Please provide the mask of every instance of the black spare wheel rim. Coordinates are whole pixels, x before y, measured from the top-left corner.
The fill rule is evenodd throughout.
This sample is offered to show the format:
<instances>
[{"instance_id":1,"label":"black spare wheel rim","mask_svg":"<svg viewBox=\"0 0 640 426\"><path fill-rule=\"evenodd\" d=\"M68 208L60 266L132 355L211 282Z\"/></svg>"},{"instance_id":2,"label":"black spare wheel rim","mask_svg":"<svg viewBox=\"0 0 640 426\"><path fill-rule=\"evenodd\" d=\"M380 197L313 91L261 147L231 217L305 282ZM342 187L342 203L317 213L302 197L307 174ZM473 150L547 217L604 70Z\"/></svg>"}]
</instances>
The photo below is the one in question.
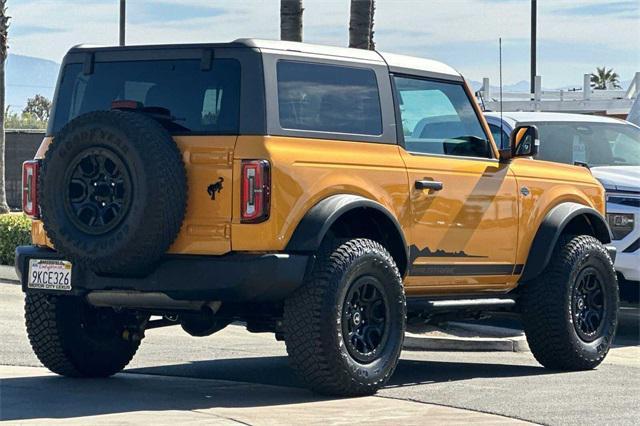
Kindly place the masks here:
<instances>
[{"instance_id":1,"label":"black spare wheel rim","mask_svg":"<svg viewBox=\"0 0 640 426\"><path fill-rule=\"evenodd\" d=\"M604 330L607 305L602 278L597 270L592 267L587 267L579 273L574 286L572 296L572 318L575 329L580 339L586 342L591 342L599 338Z\"/></svg>"},{"instance_id":2,"label":"black spare wheel rim","mask_svg":"<svg viewBox=\"0 0 640 426\"><path fill-rule=\"evenodd\" d=\"M390 322L389 304L382 284L375 276L365 275L355 280L351 285L344 302L342 313L342 330L346 347L350 355L356 360L362 363L369 363L375 360L384 349L389 336Z\"/></svg>"},{"instance_id":3,"label":"black spare wheel rim","mask_svg":"<svg viewBox=\"0 0 640 426\"><path fill-rule=\"evenodd\" d=\"M128 213L132 197L132 180L128 169L120 156L110 149L103 147L93 147L79 153L70 163L65 179L65 207L68 217L75 226L83 232L93 235L99 235L109 232L121 223Z\"/></svg>"}]
</instances>

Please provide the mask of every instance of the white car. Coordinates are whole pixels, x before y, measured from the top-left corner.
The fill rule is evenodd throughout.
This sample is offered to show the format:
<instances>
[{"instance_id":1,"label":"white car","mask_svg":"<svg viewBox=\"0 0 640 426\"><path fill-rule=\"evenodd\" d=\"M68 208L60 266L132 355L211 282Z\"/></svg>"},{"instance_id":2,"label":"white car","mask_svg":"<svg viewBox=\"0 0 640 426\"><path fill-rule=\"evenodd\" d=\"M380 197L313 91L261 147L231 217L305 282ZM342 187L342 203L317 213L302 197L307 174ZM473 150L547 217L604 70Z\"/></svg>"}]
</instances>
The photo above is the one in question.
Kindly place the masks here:
<instances>
[{"instance_id":1,"label":"white car","mask_svg":"<svg viewBox=\"0 0 640 426\"><path fill-rule=\"evenodd\" d=\"M502 114L502 121L499 113L488 111L485 115L496 143L503 149L508 147L510 133L515 126L525 124L533 124L538 127L540 135L540 147L537 159L589 167L595 177L601 182L607 193L607 219L612 230L617 253L615 265L621 284L621 293L626 299L637 300L640 289L640 127L622 120L590 115L536 112L506 112Z\"/></svg>"},{"instance_id":2,"label":"white car","mask_svg":"<svg viewBox=\"0 0 640 426\"><path fill-rule=\"evenodd\" d=\"M626 119L628 121L636 125L640 126L640 96L636 96L636 98L634 102Z\"/></svg>"}]
</instances>

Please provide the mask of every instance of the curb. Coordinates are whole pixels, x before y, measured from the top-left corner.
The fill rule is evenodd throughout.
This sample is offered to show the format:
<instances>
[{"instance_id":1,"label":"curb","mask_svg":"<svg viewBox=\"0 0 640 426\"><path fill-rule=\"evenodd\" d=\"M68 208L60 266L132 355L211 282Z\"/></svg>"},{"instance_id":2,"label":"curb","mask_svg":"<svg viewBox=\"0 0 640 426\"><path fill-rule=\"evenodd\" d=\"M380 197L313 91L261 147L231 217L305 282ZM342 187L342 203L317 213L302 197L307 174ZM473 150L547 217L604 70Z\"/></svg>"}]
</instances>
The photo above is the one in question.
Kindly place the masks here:
<instances>
[{"instance_id":1,"label":"curb","mask_svg":"<svg viewBox=\"0 0 640 426\"><path fill-rule=\"evenodd\" d=\"M0 281L7 281L14 284L19 284L19 280L13 266L4 265L0 265Z\"/></svg>"},{"instance_id":2,"label":"curb","mask_svg":"<svg viewBox=\"0 0 640 426\"><path fill-rule=\"evenodd\" d=\"M439 329L424 333L407 331L405 335L403 349L420 351L427 350L454 351L494 351L517 352L530 352L525 336L521 331L505 328L465 323L452 322L447 324L447 328ZM453 330L466 334L471 336L461 336L452 334Z\"/></svg>"},{"instance_id":3,"label":"curb","mask_svg":"<svg viewBox=\"0 0 640 426\"><path fill-rule=\"evenodd\" d=\"M405 350L413 350L417 351L428 350L453 351L494 351L517 352L528 352L529 348L525 339L517 338L471 338L449 337L435 337L409 333L405 333L404 345L403 346Z\"/></svg>"}]
</instances>

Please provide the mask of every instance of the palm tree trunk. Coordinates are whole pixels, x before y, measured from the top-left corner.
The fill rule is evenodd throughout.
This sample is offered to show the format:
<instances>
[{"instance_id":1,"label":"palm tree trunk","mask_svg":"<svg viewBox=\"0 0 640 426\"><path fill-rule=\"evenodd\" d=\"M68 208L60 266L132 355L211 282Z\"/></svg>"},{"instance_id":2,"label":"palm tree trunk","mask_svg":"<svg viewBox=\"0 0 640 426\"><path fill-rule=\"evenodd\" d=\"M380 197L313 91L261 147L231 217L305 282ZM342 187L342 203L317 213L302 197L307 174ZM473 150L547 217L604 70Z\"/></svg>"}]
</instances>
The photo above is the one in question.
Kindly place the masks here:
<instances>
[{"instance_id":1,"label":"palm tree trunk","mask_svg":"<svg viewBox=\"0 0 640 426\"><path fill-rule=\"evenodd\" d=\"M5 115L5 64L7 56L7 44L8 24L9 18L6 14L6 0L0 0L0 213L5 213L9 211L6 199L5 174L5 131L4 127Z\"/></svg>"},{"instance_id":2,"label":"palm tree trunk","mask_svg":"<svg viewBox=\"0 0 640 426\"><path fill-rule=\"evenodd\" d=\"M349 47L356 48L367 49L371 50L375 48L373 40L373 31L375 4L375 0L351 0L350 13L349 36Z\"/></svg>"},{"instance_id":3,"label":"palm tree trunk","mask_svg":"<svg viewBox=\"0 0 640 426\"><path fill-rule=\"evenodd\" d=\"M302 15L304 10L302 6L302 0L281 0L280 12L281 28L281 40L302 42L302 32L303 28L302 19Z\"/></svg>"},{"instance_id":4,"label":"palm tree trunk","mask_svg":"<svg viewBox=\"0 0 640 426\"><path fill-rule=\"evenodd\" d=\"M375 0L371 0L370 3L370 7L369 28L369 47L370 51L375 49L374 34L374 29L373 31L374 26L375 6Z\"/></svg>"}]
</instances>

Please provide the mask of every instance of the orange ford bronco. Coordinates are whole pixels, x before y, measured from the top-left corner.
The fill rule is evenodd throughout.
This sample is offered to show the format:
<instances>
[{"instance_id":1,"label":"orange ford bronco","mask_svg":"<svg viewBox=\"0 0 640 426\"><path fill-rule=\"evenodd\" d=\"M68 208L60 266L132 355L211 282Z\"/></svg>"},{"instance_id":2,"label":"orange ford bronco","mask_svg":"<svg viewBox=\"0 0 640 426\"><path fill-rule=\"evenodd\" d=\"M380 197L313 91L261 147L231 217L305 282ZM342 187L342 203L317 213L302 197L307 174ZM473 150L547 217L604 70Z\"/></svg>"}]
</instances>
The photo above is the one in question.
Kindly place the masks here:
<instances>
[{"instance_id":1,"label":"orange ford bronco","mask_svg":"<svg viewBox=\"0 0 640 426\"><path fill-rule=\"evenodd\" d=\"M618 293L605 211L604 190L586 168L531 160L538 147L537 128L523 125L513 131L511 149L499 151L463 77L449 66L433 61L377 52L285 42L238 40L232 43L164 46L106 47L75 47L66 54L58 82L48 133L34 160L24 163L24 211L33 218L32 245L17 248L16 265L26 297L26 325L31 345L44 366L66 376L109 376L126 367L148 328L178 324L193 336L207 336L238 320L253 332L272 332L286 343L292 367L306 384L317 392L336 395L371 395L391 377L401 352L406 319L429 320L445 314L508 310L520 311L532 353L545 367L573 370L595 368L607 354L617 326Z\"/></svg>"}]
</instances>

